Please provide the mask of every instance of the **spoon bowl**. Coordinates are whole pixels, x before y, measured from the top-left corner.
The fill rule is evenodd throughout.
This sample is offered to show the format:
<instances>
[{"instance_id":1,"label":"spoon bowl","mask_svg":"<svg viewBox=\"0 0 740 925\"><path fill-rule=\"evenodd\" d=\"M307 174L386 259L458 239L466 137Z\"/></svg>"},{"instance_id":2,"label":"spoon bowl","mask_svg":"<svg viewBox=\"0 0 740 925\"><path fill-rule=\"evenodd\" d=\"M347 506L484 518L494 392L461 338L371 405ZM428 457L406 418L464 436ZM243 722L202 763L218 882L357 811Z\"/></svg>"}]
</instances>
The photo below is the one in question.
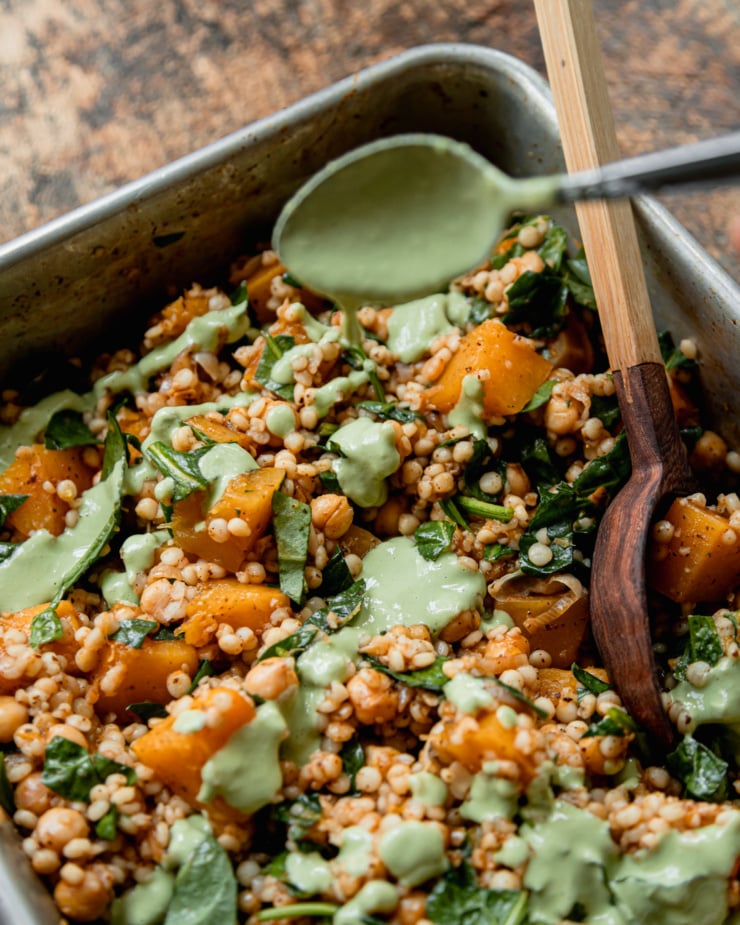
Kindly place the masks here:
<instances>
[{"instance_id":1,"label":"spoon bowl","mask_svg":"<svg viewBox=\"0 0 740 925\"><path fill-rule=\"evenodd\" d=\"M298 190L282 210L274 230L273 245L290 272L309 287L346 307L365 301L391 305L440 291L448 282L483 261L513 211L547 210L557 203L599 198L617 198L668 185L722 181L740 176L740 131L723 137L624 160L578 173L516 179L508 176L466 144L436 134L413 133L391 136L360 147L329 163Z\"/></svg>"}]
</instances>

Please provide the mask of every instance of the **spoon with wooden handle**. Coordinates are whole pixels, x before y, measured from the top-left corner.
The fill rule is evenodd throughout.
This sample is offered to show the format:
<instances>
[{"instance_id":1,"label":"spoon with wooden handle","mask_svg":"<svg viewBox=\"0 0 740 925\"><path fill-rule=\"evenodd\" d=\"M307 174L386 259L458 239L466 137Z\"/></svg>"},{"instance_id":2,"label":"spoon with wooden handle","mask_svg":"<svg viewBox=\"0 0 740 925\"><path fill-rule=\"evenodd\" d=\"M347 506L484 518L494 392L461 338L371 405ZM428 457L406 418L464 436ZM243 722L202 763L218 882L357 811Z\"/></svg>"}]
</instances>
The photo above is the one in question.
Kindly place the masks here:
<instances>
[{"instance_id":1,"label":"spoon with wooden handle","mask_svg":"<svg viewBox=\"0 0 740 925\"><path fill-rule=\"evenodd\" d=\"M663 499L695 490L685 451L674 415L645 281L633 217L628 200L578 203L576 210L632 461L632 477L609 505L600 524L592 561L590 603L593 636L614 685L631 716L666 747L676 735L663 707L652 647L646 590L646 547L652 518ZM566 163L570 171L581 171L618 158L619 154L600 51L596 35L591 0L534 0L547 68L558 115Z\"/></svg>"}]
</instances>

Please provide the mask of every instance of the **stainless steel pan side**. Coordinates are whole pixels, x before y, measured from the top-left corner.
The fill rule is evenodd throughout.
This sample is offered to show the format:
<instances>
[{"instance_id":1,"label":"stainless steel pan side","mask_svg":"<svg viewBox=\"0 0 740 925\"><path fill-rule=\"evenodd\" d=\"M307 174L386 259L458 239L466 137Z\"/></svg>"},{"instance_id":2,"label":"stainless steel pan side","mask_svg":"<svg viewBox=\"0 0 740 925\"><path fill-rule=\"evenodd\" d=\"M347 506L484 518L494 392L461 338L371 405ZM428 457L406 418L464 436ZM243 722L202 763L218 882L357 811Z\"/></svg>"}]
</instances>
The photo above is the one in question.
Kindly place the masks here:
<instances>
[{"instance_id":1,"label":"stainless steel pan side","mask_svg":"<svg viewBox=\"0 0 740 925\"><path fill-rule=\"evenodd\" d=\"M0 245L0 379L20 369L22 379L56 353L78 352L104 332L137 330L135 322L169 293L193 281L215 284L230 261L256 241L265 238L282 202L308 176L329 159L370 139L402 131L433 130L468 142L506 171L520 177L562 170L555 113L544 81L527 66L505 54L480 47L448 44L418 47L364 71L163 168L8 244ZM731 439L740 437L740 410L731 407L734 362L740 343L740 290L655 200L641 198L636 207L652 299L659 325L697 339L710 409L718 425ZM33 879L10 822L0 822L0 922L9 925L55 925L60 920L40 883ZM575 215L566 209L557 217L575 231Z\"/></svg>"}]
</instances>

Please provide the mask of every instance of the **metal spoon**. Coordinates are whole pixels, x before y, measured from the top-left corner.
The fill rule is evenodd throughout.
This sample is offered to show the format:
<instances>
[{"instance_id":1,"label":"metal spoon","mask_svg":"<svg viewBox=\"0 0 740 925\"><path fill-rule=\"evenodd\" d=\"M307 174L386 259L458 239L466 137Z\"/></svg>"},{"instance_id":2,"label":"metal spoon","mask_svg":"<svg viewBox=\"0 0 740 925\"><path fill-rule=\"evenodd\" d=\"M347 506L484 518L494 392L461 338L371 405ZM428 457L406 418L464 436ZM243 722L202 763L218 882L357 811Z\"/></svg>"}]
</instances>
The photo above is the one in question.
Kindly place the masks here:
<instances>
[{"instance_id":1,"label":"metal spoon","mask_svg":"<svg viewBox=\"0 0 740 925\"><path fill-rule=\"evenodd\" d=\"M401 134L364 145L329 163L297 191L284 207L274 230L273 245L290 272L314 290L348 306L362 300L390 304L438 291L454 278L479 263L486 256L512 210L544 210L557 203L632 196L638 192L682 184L714 184L740 177L740 131L726 136L627 159L578 173L520 179L508 177L467 145L442 136L427 134Z\"/></svg>"}]
</instances>

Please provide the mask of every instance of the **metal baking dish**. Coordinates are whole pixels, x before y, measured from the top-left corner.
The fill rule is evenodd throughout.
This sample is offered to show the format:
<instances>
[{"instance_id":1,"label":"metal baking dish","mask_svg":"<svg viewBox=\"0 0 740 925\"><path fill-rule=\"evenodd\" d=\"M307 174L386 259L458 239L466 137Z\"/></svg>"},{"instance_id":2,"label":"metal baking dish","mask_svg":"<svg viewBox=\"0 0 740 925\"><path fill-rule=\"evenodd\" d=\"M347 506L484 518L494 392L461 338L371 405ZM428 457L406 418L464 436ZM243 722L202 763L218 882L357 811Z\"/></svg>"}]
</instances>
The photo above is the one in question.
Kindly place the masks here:
<instances>
[{"instance_id":1,"label":"metal baking dish","mask_svg":"<svg viewBox=\"0 0 740 925\"><path fill-rule=\"evenodd\" d=\"M176 289L194 282L217 284L230 261L260 240L266 240L281 205L300 183L329 159L371 139L404 131L433 131L466 141L512 176L538 175L563 169L555 113L546 84L532 69L506 54L475 46L447 44L419 47L366 70L165 167L0 248L0 378L22 382L62 353L79 353L106 335L106 346L112 343L115 329L129 334L143 317ZM711 418L731 441L740 437L740 407L732 407L735 386L733 363L740 347L740 289L655 199L640 198L636 209L650 291L658 326L670 328L676 337L694 336L699 347L701 371ZM50 925L60 920L41 885L30 880L11 822L0 823L0 922L15 925ZM564 209L556 218L577 234L574 212Z\"/></svg>"}]
</instances>

